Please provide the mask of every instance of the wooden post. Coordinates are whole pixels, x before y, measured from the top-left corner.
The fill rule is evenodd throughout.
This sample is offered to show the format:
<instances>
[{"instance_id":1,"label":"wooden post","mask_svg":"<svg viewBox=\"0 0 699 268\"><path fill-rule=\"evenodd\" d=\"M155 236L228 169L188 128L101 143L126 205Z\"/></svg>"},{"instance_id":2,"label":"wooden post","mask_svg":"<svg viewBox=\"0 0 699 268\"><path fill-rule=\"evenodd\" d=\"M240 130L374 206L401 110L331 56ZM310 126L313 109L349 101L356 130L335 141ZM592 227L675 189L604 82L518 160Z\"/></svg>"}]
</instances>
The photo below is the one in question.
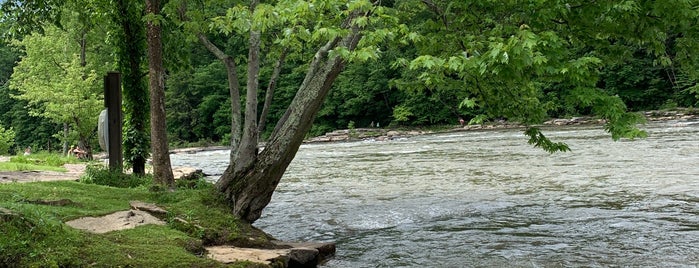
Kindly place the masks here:
<instances>
[{"instance_id":1,"label":"wooden post","mask_svg":"<svg viewBox=\"0 0 699 268\"><path fill-rule=\"evenodd\" d=\"M123 172L122 132L122 105L121 82L120 73L116 72L109 72L105 78L105 105L107 108L108 141L109 168L113 171Z\"/></svg>"}]
</instances>

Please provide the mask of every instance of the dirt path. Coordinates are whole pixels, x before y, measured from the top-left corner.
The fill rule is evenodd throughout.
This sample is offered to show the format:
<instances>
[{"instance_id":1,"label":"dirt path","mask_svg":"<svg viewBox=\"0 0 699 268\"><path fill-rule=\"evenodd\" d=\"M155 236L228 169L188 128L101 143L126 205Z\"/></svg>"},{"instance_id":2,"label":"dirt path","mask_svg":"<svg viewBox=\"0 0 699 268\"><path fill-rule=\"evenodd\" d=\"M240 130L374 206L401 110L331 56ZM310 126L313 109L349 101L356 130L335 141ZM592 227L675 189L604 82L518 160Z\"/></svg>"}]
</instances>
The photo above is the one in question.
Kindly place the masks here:
<instances>
[{"instance_id":1,"label":"dirt path","mask_svg":"<svg viewBox=\"0 0 699 268\"><path fill-rule=\"evenodd\" d=\"M65 172L43 171L0 171L0 183L20 182L21 183L30 182L49 181L72 180L77 180L85 171L86 164L65 164L64 167L69 171Z\"/></svg>"}]
</instances>

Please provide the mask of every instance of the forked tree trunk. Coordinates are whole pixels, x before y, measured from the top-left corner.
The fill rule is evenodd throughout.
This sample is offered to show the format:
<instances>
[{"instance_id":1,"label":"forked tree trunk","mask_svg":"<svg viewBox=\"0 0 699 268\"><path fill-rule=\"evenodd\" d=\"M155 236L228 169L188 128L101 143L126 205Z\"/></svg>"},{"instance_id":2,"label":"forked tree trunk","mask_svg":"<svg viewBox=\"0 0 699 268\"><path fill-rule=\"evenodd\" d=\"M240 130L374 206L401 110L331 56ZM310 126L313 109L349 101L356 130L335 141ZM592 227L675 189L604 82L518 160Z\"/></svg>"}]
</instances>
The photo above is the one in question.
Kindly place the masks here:
<instances>
[{"instance_id":1,"label":"forked tree trunk","mask_svg":"<svg viewBox=\"0 0 699 268\"><path fill-rule=\"evenodd\" d=\"M168 147L166 128L164 81L164 72L162 54L162 31L159 23L149 20L146 24L146 31L148 51L150 102L151 144L154 182L174 189L174 181ZM146 14L158 16L160 12L160 0L146 0Z\"/></svg>"},{"instance_id":2,"label":"forked tree trunk","mask_svg":"<svg viewBox=\"0 0 699 268\"><path fill-rule=\"evenodd\" d=\"M232 161L216 185L230 203L232 207L232 212L241 219L251 223L260 218L262 210L270 202L272 195L285 171L297 152L307 132L311 128L313 120L321 106L332 84L344 67L344 61L339 57L329 57L328 52L339 46L345 46L351 50L355 48L360 37L359 30L354 27L349 35L342 39L337 38L329 42L318 51L310 65L306 76L295 97L286 112L282 120L278 122L276 129L263 151L253 157L251 166L243 168Z\"/></svg>"}]
</instances>

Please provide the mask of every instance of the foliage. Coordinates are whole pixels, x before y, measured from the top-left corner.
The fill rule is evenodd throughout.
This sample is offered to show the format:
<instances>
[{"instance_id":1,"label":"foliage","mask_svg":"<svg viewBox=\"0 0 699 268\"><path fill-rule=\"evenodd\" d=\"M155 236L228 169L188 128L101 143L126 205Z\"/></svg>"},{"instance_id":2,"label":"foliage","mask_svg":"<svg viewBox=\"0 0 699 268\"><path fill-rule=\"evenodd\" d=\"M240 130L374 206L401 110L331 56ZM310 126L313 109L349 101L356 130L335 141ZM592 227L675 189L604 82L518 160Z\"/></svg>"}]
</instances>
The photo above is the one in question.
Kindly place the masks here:
<instances>
[{"instance_id":1,"label":"foliage","mask_svg":"<svg viewBox=\"0 0 699 268\"><path fill-rule=\"evenodd\" d=\"M104 66L88 65L83 66L78 45L71 40L70 33L54 27L46 27L44 35L35 34L28 36L16 44L24 49L25 54L15 68L11 78L10 88L15 90L19 93L14 97L28 102L31 115L46 118L57 124L69 124L77 132L83 147L89 143L89 139L94 137L93 133L96 126L97 117L102 106L101 94L102 90L101 80L96 72Z\"/></svg>"},{"instance_id":2,"label":"foliage","mask_svg":"<svg viewBox=\"0 0 699 268\"><path fill-rule=\"evenodd\" d=\"M60 25L60 9L56 8L63 0L43 0L39 1L13 0L0 1L1 7L0 7L2 18L0 18L1 29L3 29L2 36L7 39L20 37L36 32L43 33L43 27L46 23L50 23Z\"/></svg>"},{"instance_id":3,"label":"foliage","mask_svg":"<svg viewBox=\"0 0 699 268\"><path fill-rule=\"evenodd\" d=\"M119 170L115 171L101 165L87 165L85 173L80 179L80 182L121 188L133 188L149 186L153 183L152 175L125 174Z\"/></svg>"},{"instance_id":4,"label":"foliage","mask_svg":"<svg viewBox=\"0 0 699 268\"><path fill-rule=\"evenodd\" d=\"M30 116L27 108L28 102L11 98L10 89L6 87L0 86L0 120L7 127L12 129L15 133L15 145L23 148L29 146L36 149L55 150L59 148L60 142L52 136L59 131L59 125L39 117ZM15 148L10 147L10 151L12 154Z\"/></svg>"},{"instance_id":5,"label":"foliage","mask_svg":"<svg viewBox=\"0 0 699 268\"><path fill-rule=\"evenodd\" d=\"M194 66L192 70L184 70L173 73L170 77L169 87L166 93L166 100L168 131L173 142L195 142L201 140L211 140L215 142L223 140L226 135L230 133L230 98L226 84L226 74L223 70L223 66L218 60L201 66ZM202 57L208 57L205 53Z\"/></svg>"},{"instance_id":6,"label":"foliage","mask_svg":"<svg viewBox=\"0 0 699 268\"><path fill-rule=\"evenodd\" d=\"M525 130L525 135L530 137L528 143L534 146L534 147L538 147L549 153L562 152L570 151L570 148L566 144L558 142L553 142L546 138L539 128L530 127Z\"/></svg>"},{"instance_id":7,"label":"foliage","mask_svg":"<svg viewBox=\"0 0 699 268\"><path fill-rule=\"evenodd\" d=\"M684 33L696 28L696 3L691 4L687 1L673 1L673 4L641 1L625 1L619 4L608 2L567 3L559 1L501 1L496 5L488 1L453 2L449 1L402 1L396 5L411 22L410 26L418 33L411 39L415 52L395 60L393 66L404 74L393 83L401 90L409 92L456 92L459 99L468 100L473 112L468 118L504 119L534 125L563 109L565 114L592 113L607 120L606 128L616 140L621 137L631 138L644 136L644 132L638 130L635 125L642 122L637 115L628 113L624 104L615 93L620 93L613 85L618 75L603 77L610 87L605 95L599 87L600 69L609 66L609 71L624 64L624 59L636 56L650 60L666 69L675 51L696 51L695 46L675 47L668 48L669 34ZM663 87L649 94L668 100L671 90L659 80L670 80L655 68L656 72L641 74L657 81L642 87ZM415 116L417 109L403 105L403 109L409 111ZM537 140L546 140L545 136L529 135ZM681 5L680 9L666 8L674 4ZM646 70L653 71L647 63ZM657 107L661 101L651 105ZM643 52L635 55L629 52Z\"/></svg>"},{"instance_id":8,"label":"foliage","mask_svg":"<svg viewBox=\"0 0 699 268\"><path fill-rule=\"evenodd\" d=\"M6 129L1 125L0 126L0 155L8 154L9 153L9 149L13 147L14 144L15 134L12 128Z\"/></svg>"},{"instance_id":9,"label":"foliage","mask_svg":"<svg viewBox=\"0 0 699 268\"><path fill-rule=\"evenodd\" d=\"M149 155L150 144L149 125L149 96L148 89L144 80L145 75L143 63L145 55L145 29L142 24L144 5L142 1L121 1L115 1L109 12L109 18L116 29L114 33L114 47L116 51L117 67L121 73L124 111L125 111L124 134L124 159L138 173L144 174L145 162Z\"/></svg>"}]
</instances>

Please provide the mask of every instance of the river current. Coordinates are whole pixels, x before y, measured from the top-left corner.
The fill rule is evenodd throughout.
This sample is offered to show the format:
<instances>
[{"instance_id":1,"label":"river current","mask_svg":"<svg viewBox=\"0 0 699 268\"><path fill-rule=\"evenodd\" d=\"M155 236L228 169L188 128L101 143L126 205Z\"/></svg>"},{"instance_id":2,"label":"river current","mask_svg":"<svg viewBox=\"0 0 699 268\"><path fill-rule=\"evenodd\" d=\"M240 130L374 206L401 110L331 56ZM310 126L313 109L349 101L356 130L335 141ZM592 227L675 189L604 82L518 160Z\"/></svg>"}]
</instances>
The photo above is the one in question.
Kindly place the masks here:
<instances>
[{"instance_id":1,"label":"river current","mask_svg":"<svg viewBox=\"0 0 699 268\"><path fill-rule=\"evenodd\" d=\"M614 141L599 127L548 129L544 133L553 140L566 142L573 152L550 154L529 145L521 130L473 131L421 136L387 141L368 141L303 145L284 176L263 216L255 225L280 239L290 241L333 241L337 243L337 254L324 267L607 267L611 266L652 267L696 267L699 263L699 122L672 121L652 124L643 127L650 133L647 139ZM206 174L220 174L227 165L229 151L212 151L193 154L171 155L173 164L203 168Z\"/></svg>"}]
</instances>

